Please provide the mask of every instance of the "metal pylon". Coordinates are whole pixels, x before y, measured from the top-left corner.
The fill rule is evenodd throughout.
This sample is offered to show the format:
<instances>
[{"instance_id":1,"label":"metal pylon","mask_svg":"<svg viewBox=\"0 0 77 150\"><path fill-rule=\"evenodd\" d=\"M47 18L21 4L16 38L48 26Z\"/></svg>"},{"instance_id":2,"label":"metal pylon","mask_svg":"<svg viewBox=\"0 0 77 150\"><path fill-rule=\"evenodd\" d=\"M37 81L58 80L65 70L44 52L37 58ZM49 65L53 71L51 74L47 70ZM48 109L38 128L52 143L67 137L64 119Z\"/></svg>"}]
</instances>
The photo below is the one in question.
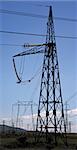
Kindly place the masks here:
<instances>
[{"instance_id":1,"label":"metal pylon","mask_svg":"<svg viewBox=\"0 0 77 150\"><path fill-rule=\"evenodd\" d=\"M61 135L66 132L65 129L64 113L63 108L63 103L61 89L60 77L59 73L59 69L57 53L55 37L54 26L52 12L52 8L50 5L49 15L47 25L47 30L46 43L44 57L42 73L41 83L40 92L39 100L38 113L36 126L36 130L41 132L38 133L46 133L46 141L48 137L48 133L54 133L54 142L57 143L57 134L59 133Z\"/></svg>"}]
</instances>

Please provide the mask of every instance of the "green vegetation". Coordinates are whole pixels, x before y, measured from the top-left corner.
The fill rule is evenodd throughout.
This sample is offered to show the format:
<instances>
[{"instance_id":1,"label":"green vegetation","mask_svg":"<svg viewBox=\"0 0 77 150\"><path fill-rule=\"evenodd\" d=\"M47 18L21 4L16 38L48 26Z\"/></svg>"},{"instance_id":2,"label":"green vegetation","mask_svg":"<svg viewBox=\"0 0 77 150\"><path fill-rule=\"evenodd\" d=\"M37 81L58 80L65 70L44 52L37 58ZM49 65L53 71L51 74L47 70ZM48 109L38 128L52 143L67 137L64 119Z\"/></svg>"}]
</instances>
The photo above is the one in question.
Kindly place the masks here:
<instances>
[{"instance_id":1,"label":"green vegetation","mask_svg":"<svg viewBox=\"0 0 77 150\"><path fill-rule=\"evenodd\" d=\"M21 132L16 132L16 129L14 132L13 129L11 133L10 130L7 132L2 132L0 135L0 150L12 150L10 149L15 150L13 149L18 150L29 150L27 149L32 150L77 150L77 134L75 133L73 133L67 134L67 139L68 145L67 147L64 145L60 135L58 133L57 137L58 141L58 145L56 147L53 140L54 134L55 133L51 134L51 133L47 136L49 137L48 140L48 144L46 144L45 138L45 134L44 132L42 136L41 134L39 139L38 136L39 138L39 134L38 132L26 131L24 129L24 133L23 131Z\"/></svg>"}]
</instances>

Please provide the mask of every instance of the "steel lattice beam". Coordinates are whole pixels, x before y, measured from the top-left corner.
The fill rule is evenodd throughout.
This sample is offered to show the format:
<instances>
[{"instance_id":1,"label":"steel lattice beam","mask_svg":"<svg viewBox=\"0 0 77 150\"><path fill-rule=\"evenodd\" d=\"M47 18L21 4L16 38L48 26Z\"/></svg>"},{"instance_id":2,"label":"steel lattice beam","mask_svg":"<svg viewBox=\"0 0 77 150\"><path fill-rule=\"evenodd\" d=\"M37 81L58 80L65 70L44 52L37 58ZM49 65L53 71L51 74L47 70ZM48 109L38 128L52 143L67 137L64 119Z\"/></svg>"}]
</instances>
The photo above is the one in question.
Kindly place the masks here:
<instances>
[{"instance_id":1,"label":"steel lattice beam","mask_svg":"<svg viewBox=\"0 0 77 150\"><path fill-rule=\"evenodd\" d=\"M65 123L64 118L63 103L61 89L60 79L59 70L58 60L57 53L55 37L54 26L53 21L52 10L50 6L49 17L48 16L47 30L47 35L46 40L47 46L45 48L44 60L43 65L42 74L41 83L40 94L39 101L38 112L37 121L36 130L39 131L41 132L39 133L46 132L46 139L47 141L47 136L50 131L54 133L55 133L55 135L54 140L56 144L57 142L57 133L61 133L61 134L65 132Z\"/></svg>"}]
</instances>

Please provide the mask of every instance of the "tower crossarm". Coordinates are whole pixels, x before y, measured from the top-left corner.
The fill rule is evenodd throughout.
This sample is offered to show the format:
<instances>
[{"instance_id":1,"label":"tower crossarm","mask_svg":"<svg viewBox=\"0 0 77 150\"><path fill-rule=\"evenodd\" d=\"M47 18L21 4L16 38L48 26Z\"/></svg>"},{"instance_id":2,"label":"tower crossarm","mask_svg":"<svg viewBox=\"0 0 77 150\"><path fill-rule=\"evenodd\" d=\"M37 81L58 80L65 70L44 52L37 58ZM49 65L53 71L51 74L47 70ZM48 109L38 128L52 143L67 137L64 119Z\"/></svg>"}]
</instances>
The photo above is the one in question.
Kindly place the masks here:
<instances>
[{"instance_id":1,"label":"tower crossarm","mask_svg":"<svg viewBox=\"0 0 77 150\"><path fill-rule=\"evenodd\" d=\"M38 47L33 47L35 48L32 48L28 50L24 51L13 56L13 59L15 57L27 55L36 54L40 53L44 53L44 49L41 49L41 47L37 48Z\"/></svg>"},{"instance_id":2,"label":"tower crossarm","mask_svg":"<svg viewBox=\"0 0 77 150\"><path fill-rule=\"evenodd\" d=\"M46 43L42 43L44 44L24 44L23 47L36 47L37 45L37 47L41 46L45 46L49 44Z\"/></svg>"},{"instance_id":3,"label":"tower crossarm","mask_svg":"<svg viewBox=\"0 0 77 150\"><path fill-rule=\"evenodd\" d=\"M48 44L41 45L43 44L41 44L37 46L39 46L39 47L32 45L35 47L32 47L32 48L17 54L13 56L13 64L16 76L18 80L19 81L16 83L21 83L22 81L19 75L16 67L15 58L21 56L22 57L23 56L35 54L40 54L44 53L45 49L46 48L41 47ZM31 44L30 46L32 46ZM29 79L29 81L30 81L30 80Z\"/></svg>"}]
</instances>

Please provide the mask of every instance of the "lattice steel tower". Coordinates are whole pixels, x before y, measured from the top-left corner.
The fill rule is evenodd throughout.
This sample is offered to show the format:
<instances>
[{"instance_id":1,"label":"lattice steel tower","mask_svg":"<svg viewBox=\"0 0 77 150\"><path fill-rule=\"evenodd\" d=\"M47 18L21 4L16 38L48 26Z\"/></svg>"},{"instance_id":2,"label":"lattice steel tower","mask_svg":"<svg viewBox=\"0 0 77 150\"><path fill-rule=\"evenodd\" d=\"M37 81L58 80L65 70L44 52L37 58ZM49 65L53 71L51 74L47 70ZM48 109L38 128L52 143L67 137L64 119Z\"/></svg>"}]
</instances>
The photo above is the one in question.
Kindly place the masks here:
<instances>
[{"instance_id":1,"label":"lattice steel tower","mask_svg":"<svg viewBox=\"0 0 77 150\"><path fill-rule=\"evenodd\" d=\"M46 139L47 137L48 132L51 132L55 133L54 136L54 140L56 144L57 142L57 133L61 133L61 134L65 132L64 114L63 109L63 103L61 89L60 77L59 73L59 69L57 53L55 37L54 26L52 12L52 8L50 5L49 15L47 25L47 31L46 42L44 58L43 65L42 73L41 84L39 100L38 112L36 128L37 131L40 131L40 133L46 132Z\"/></svg>"}]
</instances>

